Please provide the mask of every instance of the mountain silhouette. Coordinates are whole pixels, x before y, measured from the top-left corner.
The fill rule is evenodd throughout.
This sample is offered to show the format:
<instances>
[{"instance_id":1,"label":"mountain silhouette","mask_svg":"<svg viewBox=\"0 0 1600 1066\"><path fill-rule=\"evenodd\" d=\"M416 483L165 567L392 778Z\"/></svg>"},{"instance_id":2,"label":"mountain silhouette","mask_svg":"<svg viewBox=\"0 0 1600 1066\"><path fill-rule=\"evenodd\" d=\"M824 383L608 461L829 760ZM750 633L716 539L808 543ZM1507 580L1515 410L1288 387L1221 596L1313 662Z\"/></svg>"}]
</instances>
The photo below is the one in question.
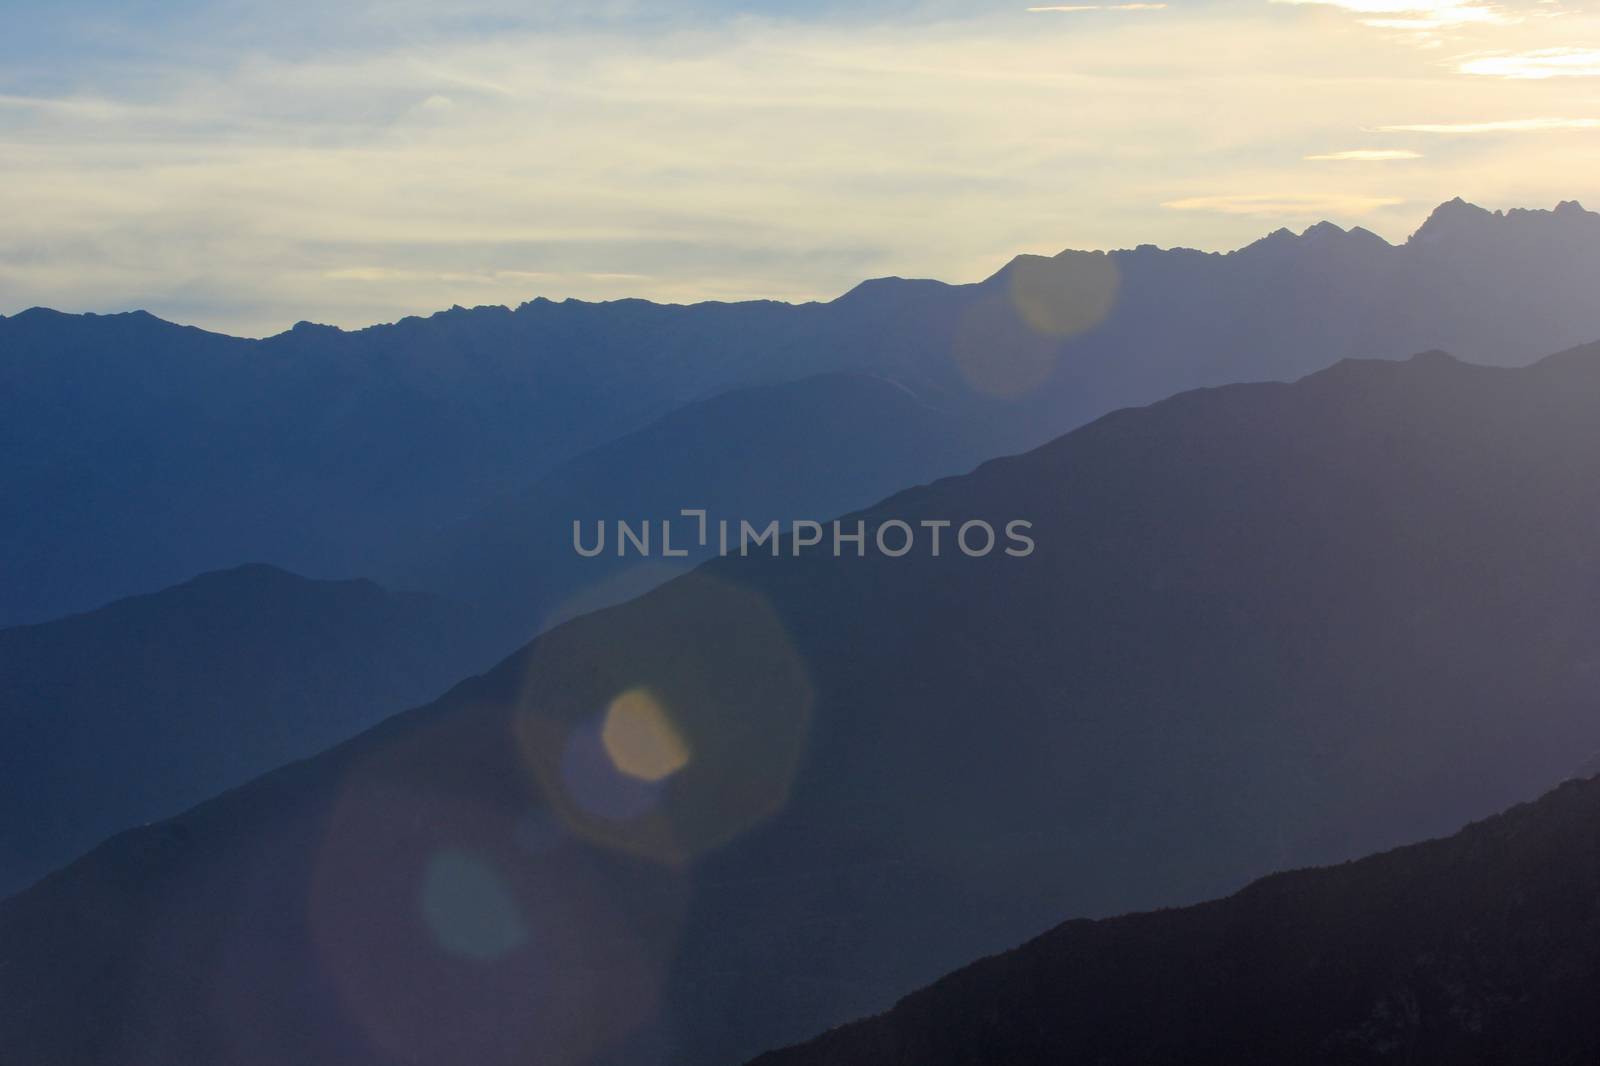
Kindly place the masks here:
<instances>
[{"instance_id":1,"label":"mountain silhouette","mask_svg":"<svg viewBox=\"0 0 1600 1066\"><path fill-rule=\"evenodd\" d=\"M1543 792L1600 747L1594 683L1600 675L1600 422L1600 346L1514 369L1472 366L1435 352L1404 361L1347 361L1296 382L1203 389L1104 417L1039 449L898 494L855 516L869 541L890 522L1031 520L1031 554L832 552L723 557L632 601L566 622L439 700L165 822L123 834L0 906L0 1046L17 1066L205 1062L732 1064L878 1011L958 965L1022 942L1070 915L1096 917L1217 897L1273 870L1336 862L1445 832Z\"/></svg>"},{"instance_id":2,"label":"mountain silhouette","mask_svg":"<svg viewBox=\"0 0 1600 1066\"><path fill-rule=\"evenodd\" d=\"M760 1056L750 1066L1042 1066L1066 1062L1148 1066L1407 1063L1419 1066L1497 1066L1504 1063L1588 1063L1600 1054L1600 846L1600 778L1568 782L1540 799L1464 829L1448 839L1414 845L1337 867L1277 874L1222 900L1177 910L1067 923L1014 950L977 962L906 998L883 1016L839 1028L802 1046Z\"/></svg>"},{"instance_id":3,"label":"mountain silhouette","mask_svg":"<svg viewBox=\"0 0 1600 1066\"><path fill-rule=\"evenodd\" d=\"M50 623L0 630L0 710L6 723L6 743L0 755L0 896L16 891L119 831L172 815L289 761L315 753L422 699L436 695L462 674L480 666L487 629L465 610L423 595L396 595L368 582L319 582L262 565L204 575L180 586Z\"/></svg>"},{"instance_id":4,"label":"mountain silhouette","mask_svg":"<svg viewBox=\"0 0 1600 1066\"><path fill-rule=\"evenodd\" d=\"M392 583L467 599L525 640L551 622L632 597L689 568L718 549L714 533L698 544L698 520L680 513L686 508L705 509L710 530L722 519L764 527L771 521L822 520L866 506L898 489L949 473L974 454L973 430L951 414L935 409L891 381L859 375L833 374L793 382L734 390L674 411L650 426L564 463L529 488L452 527L388 574ZM650 555L620 556L614 542L616 520L656 530ZM573 523L580 523L585 544L593 547L597 524L604 524L611 538L596 557L580 557L573 544ZM675 558L664 557L660 529L663 521L673 522Z\"/></svg>"},{"instance_id":5,"label":"mountain silhouette","mask_svg":"<svg viewBox=\"0 0 1600 1066\"><path fill-rule=\"evenodd\" d=\"M0 320L0 490L31 503L7 525L0 540L1 624L39 621L255 559L321 578L375 574L580 455L718 392L833 373L866 374L900 383L926 404L976 426L969 449L940 473L961 473L979 460L1032 447L1110 411L1197 387L1253 380L1291 380L1350 356L1397 358L1439 347L1472 361L1517 364L1600 336L1600 317L1588 285L1600 267L1600 217L1569 202L1552 211L1488 212L1457 202L1441 206L1412 240L1395 247L1369 233L1321 223L1298 235L1283 231L1229 255L1154 249L1019 257L989 279L969 286L890 278L866 282L828 304L743 303L666 306L633 300L596 304L536 300L516 308L459 309L352 332L303 323L280 336L252 342L165 323L144 313L72 316L38 309ZM921 481L921 462L895 482Z\"/></svg>"}]
</instances>

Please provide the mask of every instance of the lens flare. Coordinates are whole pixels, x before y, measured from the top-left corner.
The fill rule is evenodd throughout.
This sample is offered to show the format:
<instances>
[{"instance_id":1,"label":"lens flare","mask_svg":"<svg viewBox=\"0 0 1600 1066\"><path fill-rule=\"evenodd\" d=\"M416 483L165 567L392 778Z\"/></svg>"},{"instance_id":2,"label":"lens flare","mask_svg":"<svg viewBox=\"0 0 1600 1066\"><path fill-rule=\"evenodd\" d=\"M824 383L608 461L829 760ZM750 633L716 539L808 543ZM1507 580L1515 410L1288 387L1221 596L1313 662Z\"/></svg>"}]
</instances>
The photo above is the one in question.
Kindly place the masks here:
<instances>
[{"instance_id":1,"label":"lens flare","mask_svg":"<svg viewBox=\"0 0 1600 1066\"><path fill-rule=\"evenodd\" d=\"M1120 285L1120 274L1112 258L1102 253L1071 252L1052 258L1020 257L1013 264L1007 280L1009 298L1019 314L1036 333L1053 338L1066 339L1088 331L1104 320L1113 308Z\"/></svg>"},{"instance_id":2,"label":"lens flare","mask_svg":"<svg viewBox=\"0 0 1600 1066\"><path fill-rule=\"evenodd\" d=\"M764 596L701 569L619 609L586 616L541 637L523 668L525 680L514 731L524 761L569 831L603 847L677 864L726 843L782 808L804 752L812 697L809 677L782 622Z\"/></svg>"},{"instance_id":3,"label":"lens flare","mask_svg":"<svg viewBox=\"0 0 1600 1066\"><path fill-rule=\"evenodd\" d=\"M515 900L503 880L487 862L467 852L447 848L430 857L423 879L420 904L426 921L439 945L454 954L483 961L499 958L520 946L528 936L527 926Z\"/></svg>"},{"instance_id":4,"label":"lens flare","mask_svg":"<svg viewBox=\"0 0 1600 1066\"><path fill-rule=\"evenodd\" d=\"M601 849L568 830L567 819L544 803L516 745L508 743L515 686L504 693L481 681L452 695L453 713L403 715L350 751L335 787L319 844L303 871L286 861L260 871L262 882L306 878L305 923L317 956L318 994L357 1046L386 1061L446 1061L501 1066L538 1062L550 1066L582 1066L607 1059L619 1045L643 1038L657 1024L662 982L673 963L690 897L686 870ZM612 774L643 789L660 789L611 769ZM595 715L594 748L607 765ZM281 910L277 894L263 897Z\"/></svg>"},{"instance_id":5,"label":"lens flare","mask_svg":"<svg viewBox=\"0 0 1600 1066\"><path fill-rule=\"evenodd\" d=\"M603 744L612 762L620 772L649 783L659 782L683 769L690 762L690 752L657 699L647 689L635 688L622 693L611 704L607 710L601 734Z\"/></svg>"},{"instance_id":6,"label":"lens flare","mask_svg":"<svg viewBox=\"0 0 1600 1066\"><path fill-rule=\"evenodd\" d=\"M1120 272L1113 258L1103 253L1068 252L1052 258L1021 255L983 287L988 290L968 307L957 324L952 341L951 358L972 389L993 396L1012 399L1027 394L1044 383L1054 371L1065 343L1101 324L1113 310L1121 287Z\"/></svg>"}]
</instances>

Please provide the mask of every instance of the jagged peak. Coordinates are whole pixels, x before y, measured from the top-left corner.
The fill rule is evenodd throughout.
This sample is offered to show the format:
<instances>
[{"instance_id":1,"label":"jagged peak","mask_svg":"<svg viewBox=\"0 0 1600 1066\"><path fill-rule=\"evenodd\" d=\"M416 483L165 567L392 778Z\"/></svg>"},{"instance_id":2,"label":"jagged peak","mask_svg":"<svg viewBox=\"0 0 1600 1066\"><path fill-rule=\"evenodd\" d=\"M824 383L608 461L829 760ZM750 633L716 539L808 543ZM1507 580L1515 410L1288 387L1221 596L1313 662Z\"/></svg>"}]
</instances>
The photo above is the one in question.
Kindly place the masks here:
<instances>
[{"instance_id":1,"label":"jagged peak","mask_svg":"<svg viewBox=\"0 0 1600 1066\"><path fill-rule=\"evenodd\" d=\"M1439 205L1409 239L1408 243L1423 244L1438 241L1471 228L1477 228L1502 216L1465 200L1459 196Z\"/></svg>"},{"instance_id":2,"label":"jagged peak","mask_svg":"<svg viewBox=\"0 0 1600 1066\"><path fill-rule=\"evenodd\" d=\"M1252 255L1279 250L1284 251L1301 248L1363 248L1386 249L1392 246L1378 234L1359 226L1346 229L1328 220L1324 220L1311 225L1298 234L1282 226L1230 255Z\"/></svg>"},{"instance_id":3,"label":"jagged peak","mask_svg":"<svg viewBox=\"0 0 1600 1066\"><path fill-rule=\"evenodd\" d=\"M1408 243L1419 244L1436 243L1462 234L1482 232L1489 227L1507 224L1539 224L1559 221L1562 225L1600 223L1600 214L1586 210L1577 200L1560 201L1553 209L1533 208L1513 208L1509 210L1490 210L1457 197L1434 209L1422 226L1413 234Z\"/></svg>"}]
</instances>

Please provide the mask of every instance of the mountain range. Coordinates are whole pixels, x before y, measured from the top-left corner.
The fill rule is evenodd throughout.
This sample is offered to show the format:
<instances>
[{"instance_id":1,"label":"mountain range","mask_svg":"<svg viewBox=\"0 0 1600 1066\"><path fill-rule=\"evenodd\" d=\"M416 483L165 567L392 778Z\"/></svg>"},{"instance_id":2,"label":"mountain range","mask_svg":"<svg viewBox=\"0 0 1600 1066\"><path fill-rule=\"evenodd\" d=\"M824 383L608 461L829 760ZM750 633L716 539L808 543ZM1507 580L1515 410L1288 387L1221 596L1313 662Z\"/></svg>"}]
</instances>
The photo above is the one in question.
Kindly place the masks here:
<instances>
[{"instance_id":1,"label":"mountain range","mask_svg":"<svg viewBox=\"0 0 1600 1066\"><path fill-rule=\"evenodd\" d=\"M427 595L392 593L366 581L316 582L259 564L201 576L180 586L49 623L0 630L0 707L4 711L5 742L0 747L0 896L14 892L123 829L167 818L278 766L332 746L394 712L441 693L456 679L484 666L489 631L476 612Z\"/></svg>"},{"instance_id":2,"label":"mountain range","mask_svg":"<svg viewBox=\"0 0 1600 1066\"><path fill-rule=\"evenodd\" d=\"M684 509L704 509L709 530L725 519L757 526L806 518L819 521L869 505L907 485L929 481L963 465L975 452L974 427L889 380L861 375L834 374L734 390L685 406L642 429L563 463L528 489L451 526L382 576L395 586L428 590L468 601L521 638L499 650L508 650L553 622L634 596L691 567L716 550L716 537L698 542L698 520ZM656 531L650 554L622 555L615 541L617 520ZM576 523L590 551L602 525L613 538L593 557L580 556L573 541ZM665 557L660 531L665 521L676 525L675 557Z\"/></svg>"},{"instance_id":3,"label":"mountain range","mask_svg":"<svg viewBox=\"0 0 1600 1066\"><path fill-rule=\"evenodd\" d=\"M1600 1059L1600 1054L1600 840L1600 779L1569 782L1539 800L1473 825L1448 839L1415 845L1341 866L1273 875L1224 900L1179 910L1065 924L1019 948L974 964L903 1000L882 1017L839 1028L803 1046L761 1056L751 1066L1041 1066L1090 1061L1108 1066L1251 1066L1408 1063L1417 1066L1495 1066L1506 1063L1579 1064Z\"/></svg>"},{"instance_id":4,"label":"mountain range","mask_svg":"<svg viewBox=\"0 0 1600 1066\"><path fill-rule=\"evenodd\" d=\"M1440 207L1408 242L1394 247L1367 231L1320 224L1298 235L1282 231L1228 255L1153 248L1019 257L988 279L968 286L892 278L866 282L828 304L532 303L452 311L352 332L305 323L265 341L224 337L139 314L70 315L39 309L0 319L0 491L28 502L0 531L0 625L36 622L175 584L203 572L259 560L316 577L360 577L406 570L462 529L490 525L518 498L538 497L566 463L694 403L734 390L842 373L885 378L969 428L935 474L959 474L985 458L1029 448L1117 408L1151 402L1190 388L1250 380L1289 380L1352 356L1398 358L1437 346L1474 361L1514 364L1600 336L1600 317L1588 285L1600 266L1600 217L1569 201L1550 211L1489 212L1455 200ZM905 486L925 479L930 464L920 457L888 482ZM818 416L818 427L851 419L845 410Z\"/></svg>"},{"instance_id":5,"label":"mountain range","mask_svg":"<svg viewBox=\"0 0 1600 1066\"><path fill-rule=\"evenodd\" d=\"M0 1045L15 1064L269 1063L735 1063L877 1011L956 966L1023 941L1070 915L1095 917L1216 897L1272 870L1342 860L1445 832L1542 792L1599 750L1600 605L1599 346L1513 369L1469 365L1435 351L1403 361L1345 361L1296 382L1206 388L1101 418L1038 449L902 492L854 516L869 538L887 522L1031 521L1031 555L779 553L717 559L634 600L568 621L434 702L164 822L125 833L0 905Z\"/></svg>"}]
</instances>

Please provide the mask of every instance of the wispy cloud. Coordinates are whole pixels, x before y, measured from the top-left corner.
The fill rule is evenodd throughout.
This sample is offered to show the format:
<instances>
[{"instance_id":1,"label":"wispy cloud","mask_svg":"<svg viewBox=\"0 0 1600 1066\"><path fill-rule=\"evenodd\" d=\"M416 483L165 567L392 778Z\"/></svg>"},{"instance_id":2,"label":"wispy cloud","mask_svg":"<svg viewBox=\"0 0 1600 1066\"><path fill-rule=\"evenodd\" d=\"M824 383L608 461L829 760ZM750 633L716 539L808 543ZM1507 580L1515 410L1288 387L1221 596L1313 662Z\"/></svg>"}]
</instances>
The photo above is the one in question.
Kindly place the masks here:
<instances>
[{"instance_id":1,"label":"wispy cloud","mask_svg":"<svg viewBox=\"0 0 1600 1066\"><path fill-rule=\"evenodd\" d=\"M1138 2L1106 5L1097 4L1077 5L1056 5L1034 6L1025 9L1031 13L1069 13L1111 11L1147 11L1164 10L1168 8L1168 4L1159 2L1153 3Z\"/></svg>"},{"instance_id":2,"label":"wispy cloud","mask_svg":"<svg viewBox=\"0 0 1600 1066\"><path fill-rule=\"evenodd\" d=\"M1362 215L1383 207L1396 205L1403 202L1399 198L1342 194L1289 193L1285 194L1240 194L1191 197L1164 202L1162 206L1171 210L1215 212L1224 214L1273 217L1297 217L1309 215Z\"/></svg>"},{"instance_id":3,"label":"wispy cloud","mask_svg":"<svg viewBox=\"0 0 1600 1066\"><path fill-rule=\"evenodd\" d=\"M1516 21L1516 17L1497 5L1474 0L1271 0L1272 3L1299 6L1313 5L1335 7L1364 17L1359 20L1364 24L1377 28L1421 31L1472 25L1500 24Z\"/></svg>"},{"instance_id":4,"label":"wispy cloud","mask_svg":"<svg viewBox=\"0 0 1600 1066\"><path fill-rule=\"evenodd\" d=\"M1465 74L1524 80L1541 80L1566 77L1600 77L1600 49L1552 48L1517 54L1470 57L1459 64L1458 70Z\"/></svg>"},{"instance_id":5,"label":"wispy cloud","mask_svg":"<svg viewBox=\"0 0 1600 1066\"><path fill-rule=\"evenodd\" d=\"M1411 160L1423 158L1422 154L1411 150L1401 149L1355 149L1326 153L1306 155L1304 159L1308 161L1368 162Z\"/></svg>"},{"instance_id":6,"label":"wispy cloud","mask_svg":"<svg viewBox=\"0 0 1600 1066\"><path fill-rule=\"evenodd\" d=\"M516 303L528 298L807 299L837 295L862 277L896 273L976 280L1016 253L1157 243L1225 250L1260 236L1265 218L1356 220L1389 238L1404 237L1434 204L1466 191L1496 206L1599 196L1600 138L1549 135L1438 144L1425 165L1302 162L1303 155L1382 150L1377 123L1425 117L1439 133L1598 128L1600 121L1562 119L1483 124L1484 116L1597 115L1577 82L1464 78L1453 63L1418 62L1412 44L1378 32L1335 32L1267 5L1174 4L1161 15L1116 14L1125 5L1082 3L1108 13L1035 18L993 0L992 15L903 20L899 0L836 20L816 4L802 19L743 16L662 31L625 20L530 26L517 12L536 5L559 17L555 0L465 0L518 19L449 20L447 35L423 31L450 6L418 0L356 0L379 24L404 6L406 33L368 33L350 5L281 0L294 13L336 20L329 39L299 27L245 48L207 38L225 5L205 0L214 18L199 30L174 26L136 60L68 58L37 78L7 77L0 118L0 313L36 304L97 311L133 306L235 332L268 333L304 317L353 326L459 303ZM1540 21L1531 18L1471 54L1538 50ZM4 29L29 23L0 9L0 53L19 47ZM283 19L265 0L239 0L267 23ZM1591 31L1577 14L1563 20L1570 41ZM970 0L928 0L926 7L973 9Z\"/></svg>"},{"instance_id":7,"label":"wispy cloud","mask_svg":"<svg viewBox=\"0 0 1600 1066\"><path fill-rule=\"evenodd\" d=\"M1600 118L1575 118L1539 117L1508 120L1444 123L1390 125L1378 127L1378 132L1414 133L1455 135L1544 132L1549 131L1576 131L1600 129Z\"/></svg>"}]
</instances>

